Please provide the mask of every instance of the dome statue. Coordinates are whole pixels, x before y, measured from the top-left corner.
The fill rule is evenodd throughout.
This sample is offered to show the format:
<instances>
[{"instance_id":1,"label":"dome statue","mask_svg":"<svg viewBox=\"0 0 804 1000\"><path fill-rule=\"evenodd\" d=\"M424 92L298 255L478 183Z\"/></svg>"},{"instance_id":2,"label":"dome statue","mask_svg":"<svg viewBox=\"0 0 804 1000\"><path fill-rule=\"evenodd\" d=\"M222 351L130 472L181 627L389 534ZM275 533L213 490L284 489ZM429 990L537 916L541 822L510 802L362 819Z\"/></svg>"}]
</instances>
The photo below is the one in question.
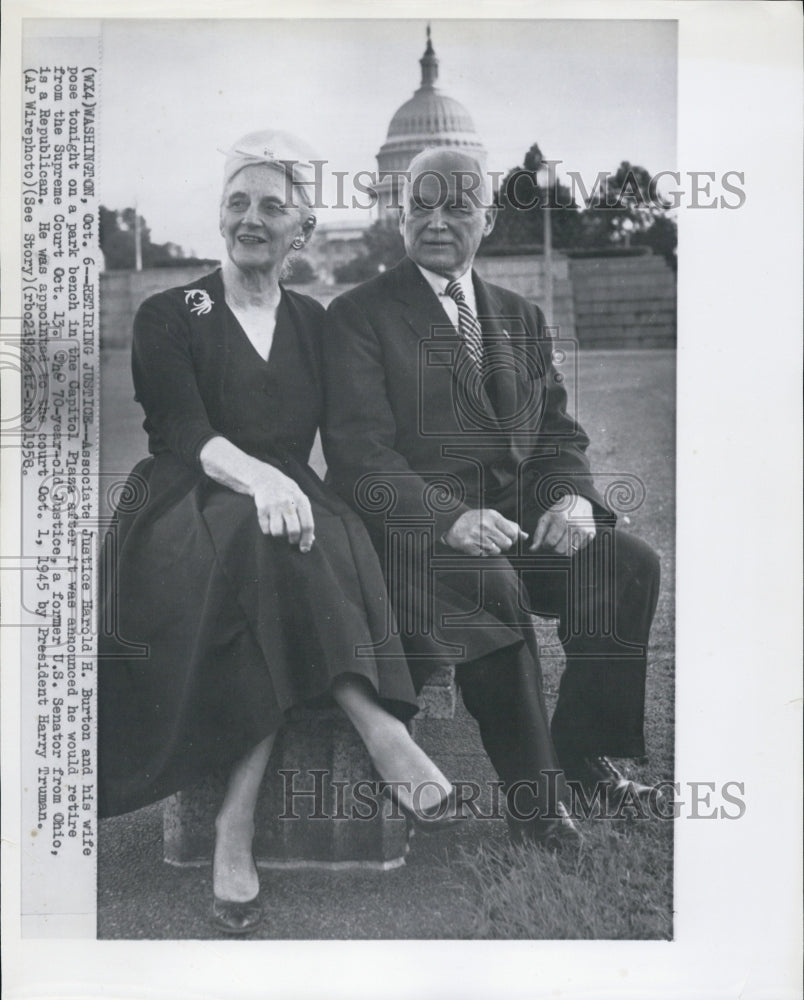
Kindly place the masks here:
<instances>
[{"instance_id":1,"label":"dome statue","mask_svg":"<svg viewBox=\"0 0 804 1000\"><path fill-rule=\"evenodd\" d=\"M420 61L421 71L421 84L412 97L397 110L390 121L386 139L377 155L378 171L378 182L375 187L378 197L378 213L381 220L395 221L400 181L394 172L405 171L413 157L427 147L458 147L472 153L485 165L486 151L477 133L472 119L466 108L456 100L442 93L436 86L439 64L433 48L428 24L426 49Z\"/></svg>"}]
</instances>

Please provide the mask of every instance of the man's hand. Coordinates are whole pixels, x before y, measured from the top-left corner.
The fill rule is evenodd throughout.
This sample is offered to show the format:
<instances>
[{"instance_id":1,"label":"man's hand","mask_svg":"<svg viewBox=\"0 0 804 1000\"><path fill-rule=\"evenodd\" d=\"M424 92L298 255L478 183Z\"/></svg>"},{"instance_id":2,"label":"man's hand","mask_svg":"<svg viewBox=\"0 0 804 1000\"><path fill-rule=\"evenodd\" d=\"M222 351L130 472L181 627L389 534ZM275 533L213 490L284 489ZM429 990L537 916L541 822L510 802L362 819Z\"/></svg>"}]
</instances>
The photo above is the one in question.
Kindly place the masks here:
<instances>
[{"instance_id":1,"label":"man's hand","mask_svg":"<svg viewBox=\"0 0 804 1000\"><path fill-rule=\"evenodd\" d=\"M507 519L497 511L492 509L479 509L468 511L461 515L443 536L443 542L455 550L472 555L496 555L509 550L518 539L527 537L527 533L522 530L518 524Z\"/></svg>"},{"instance_id":2,"label":"man's hand","mask_svg":"<svg viewBox=\"0 0 804 1000\"><path fill-rule=\"evenodd\" d=\"M538 521L529 550L535 551L540 548L551 549L563 555L572 555L587 545L596 535L592 506L589 500L573 494L564 497L545 512Z\"/></svg>"}]
</instances>

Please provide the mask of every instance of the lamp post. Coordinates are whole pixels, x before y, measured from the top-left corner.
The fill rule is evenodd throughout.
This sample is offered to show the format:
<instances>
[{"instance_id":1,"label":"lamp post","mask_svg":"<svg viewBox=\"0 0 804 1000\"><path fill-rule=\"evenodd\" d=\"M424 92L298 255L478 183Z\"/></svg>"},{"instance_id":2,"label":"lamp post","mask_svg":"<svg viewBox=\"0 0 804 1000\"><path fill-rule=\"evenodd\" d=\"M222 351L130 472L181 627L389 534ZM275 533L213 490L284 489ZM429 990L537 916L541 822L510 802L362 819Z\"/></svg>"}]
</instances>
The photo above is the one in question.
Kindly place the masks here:
<instances>
[{"instance_id":1,"label":"lamp post","mask_svg":"<svg viewBox=\"0 0 804 1000\"><path fill-rule=\"evenodd\" d=\"M543 210L544 225L543 230L544 243L543 248L544 286L544 311L548 324L553 323L553 290L552 245L552 222L550 200L550 189L552 177L550 161L546 161L538 144L534 144L529 150L525 157L525 168L533 173L535 179L542 168L547 168L548 185Z\"/></svg>"},{"instance_id":2,"label":"lamp post","mask_svg":"<svg viewBox=\"0 0 804 1000\"><path fill-rule=\"evenodd\" d=\"M545 312L548 324L552 324L554 319L553 308L553 278L552 255L552 224L551 207L549 203L549 190L544 207L544 248L543 252L545 277ZM548 166L548 180L550 175Z\"/></svg>"},{"instance_id":3,"label":"lamp post","mask_svg":"<svg viewBox=\"0 0 804 1000\"><path fill-rule=\"evenodd\" d=\"M142 243L140 222L140 218L138 212L138 203L135 197L134 204L134 233L135 255L135 271L142 271Z\"/></svg>"}]
</instances>

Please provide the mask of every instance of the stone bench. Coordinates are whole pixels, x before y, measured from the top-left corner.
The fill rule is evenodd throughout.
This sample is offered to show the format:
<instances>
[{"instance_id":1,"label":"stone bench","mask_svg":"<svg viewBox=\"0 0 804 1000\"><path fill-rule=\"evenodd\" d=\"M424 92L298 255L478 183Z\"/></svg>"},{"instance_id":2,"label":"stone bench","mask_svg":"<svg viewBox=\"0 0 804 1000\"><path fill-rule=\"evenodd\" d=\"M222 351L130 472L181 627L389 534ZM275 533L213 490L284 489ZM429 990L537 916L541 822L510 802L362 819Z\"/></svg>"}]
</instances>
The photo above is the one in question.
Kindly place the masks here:
<instances>
[{"instance_id":1,"label":"stone bench","mask_svg":"<svg viewBox=\"0 0 804 1000\"><path fill-rule=\"evenodd\" d=\"M407 823L387 801L379 800L377 815L362 819L373 810L362 801L355 801L355 785L362 780L374 782L372 766L362 741L342 711L335 706L321 709L295 709L278 735L262 786L255 818L254 857L260 867L303 867L389 869L403 864L408 848ZM166 800L163 815L164 860L179 867L209 864L214 844L214 819L224 795L225 774L221 772ZM456 699L452 668L437 670L420 694L421 718L453 718Z\"/></svg>"},{"instance_id":2,"label":"stone bench","mask_svg":"<svg viewBox=\"0 0 804 1000\"><path fill-rule=\"evenodd\" d=\"M390 802L382 802L376 816L370 819L337 818L351 815L356 781L374 781L372 766L364 745L340 708L295 709L278 736L263 782L257 808L254 850L256 863L262 868L354 868L386 870L403 865L408 851L408 831L405 819L393 815ZM435 671L419 694L420 711L411 724L412 732L427 752L432 754L449 776L455 779L485 774L490 780L494 777L480 745L475 724L462 709L463 719L455 720L458 699L452 666ZM165 801L163 816L164 861L177 866L196 866L210 864L214 841L214 820L224 793L225 774L216 774ZM564 660L554 624L550 619L534 618L544 665ZM295 812L299 818L281 818ZM296 792L289 806L288 793Z\"/></svg>"}]
</instances>

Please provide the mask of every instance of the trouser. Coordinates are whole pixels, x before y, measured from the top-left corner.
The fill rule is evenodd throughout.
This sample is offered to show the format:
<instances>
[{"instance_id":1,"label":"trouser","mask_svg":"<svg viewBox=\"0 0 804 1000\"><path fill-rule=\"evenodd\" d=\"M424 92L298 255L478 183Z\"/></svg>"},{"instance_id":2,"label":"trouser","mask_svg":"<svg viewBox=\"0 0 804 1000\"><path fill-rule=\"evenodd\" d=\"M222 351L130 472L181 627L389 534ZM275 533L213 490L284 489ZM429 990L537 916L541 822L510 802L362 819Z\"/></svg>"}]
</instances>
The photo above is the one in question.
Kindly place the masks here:
<instances>
[{"instance_id":1,"label":"trouser","mask_svg":"<svg viewBox=\"0 0 804 1000\"><path fill-rule=\"evenodd\" d=\"M455 659L455 678L466 708L478 724L483 746L504 788L510 812L510 789L524 813L537 803L541 814L549 809L552 800L565 797L564 781L552 743L548 715L544 701L537 638L531 617L524 608L528 601L517 574L506 559L469 560L465 571L460 570L460 556L457 566L431 566L422 574L427 584L419 591L410 587L395 606L400 623L414 623L403 635L411 671L417 687L426 681L434 663L461 649L463 655ZM454 556L446 547L440 547L436 555ZM434 610L425 612L431 599ZM421 622L434 626L422 630Z\"/></svg>"},{"instance_id":2,"label":"trouser","mask_svg":"<svg viewBox=\"0 0 804 1000\"><path fill-rule=\"evenodd\" d=\"M556 801L565 798L566 788L552 744L543 697L540 669L527 642L497 650L479 659L456 666L456 681L467 709L477 721L483 746L502 784L510 814L521 817L537 808L540 815L553 813Z\"/></svg>"},{"instance_id":3,"label":"trouser","mask_svg":"<svg viewBox=\"0 0 804 1000\"><path fill-rule=\"evenodd\" d=\"M648 639L659 593L659 559L649 545L610 526L598 526L596 539L572 557L540 552L527 559L521 574L534 613L559 617L559 635L566 654L567 665L560 682L558 703L551 724L553 740L562 768L583 756L603 754L618 757L640 757L644 755L644 703Z\"/></svg>"}]
</instances>

